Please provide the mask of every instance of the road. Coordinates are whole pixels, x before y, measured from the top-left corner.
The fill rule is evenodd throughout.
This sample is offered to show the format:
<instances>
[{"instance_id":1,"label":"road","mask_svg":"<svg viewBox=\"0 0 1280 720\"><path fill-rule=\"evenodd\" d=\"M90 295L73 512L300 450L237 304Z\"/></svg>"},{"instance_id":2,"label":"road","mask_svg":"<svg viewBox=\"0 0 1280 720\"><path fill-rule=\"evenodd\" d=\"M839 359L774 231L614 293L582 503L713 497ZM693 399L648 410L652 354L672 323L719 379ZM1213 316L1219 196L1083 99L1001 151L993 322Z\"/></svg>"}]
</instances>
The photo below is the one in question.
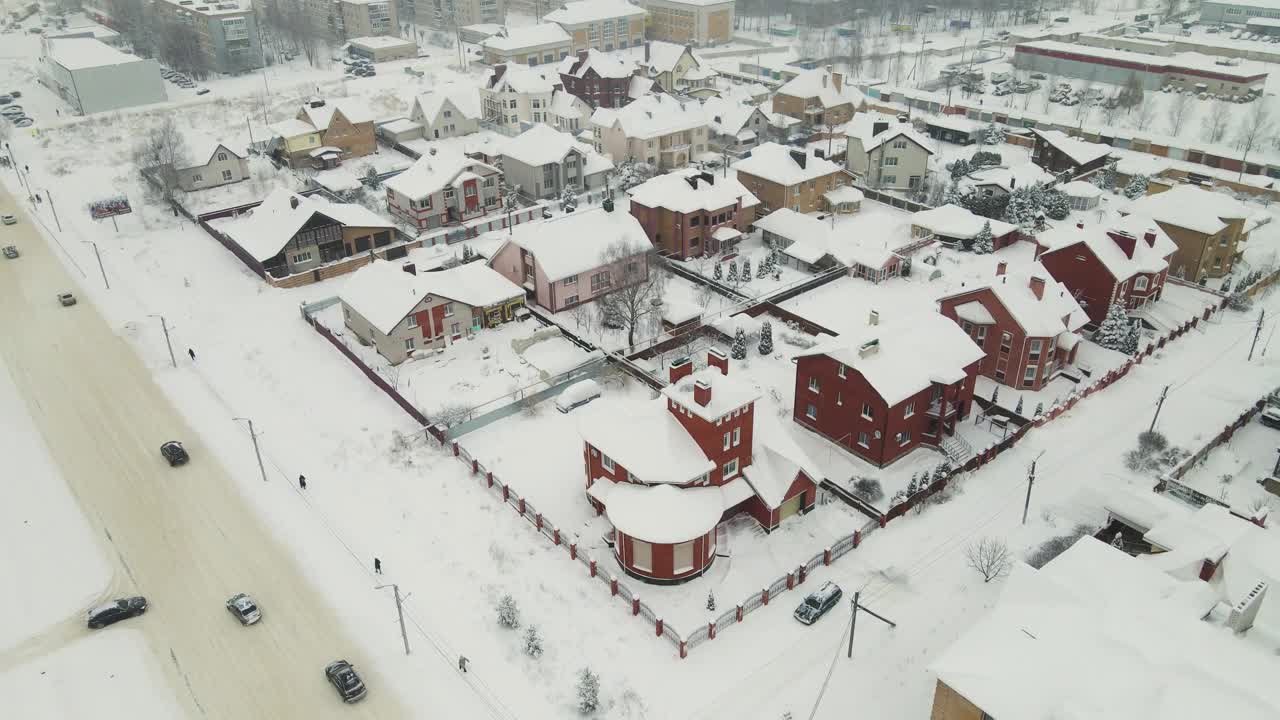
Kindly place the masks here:
<instances>
[{"instance_id":1,"label":"road","mask_svg":"<svg viewBox=\"0 0 1280 720\"><path fill-rule=\"evenodd\" d=\"M129 624L142 631L190 718L411 718L394 692L374 674L341 623L238 492L236 484L166 398L130 347L115 334L90 302L63 309L55 300L56 292L79 289L13 197L0 189L0 212L18 214L19 225L0 227L0 245L18 244L23 256L17 260L0 261L0 355L64 478L116 568L103 598L135 593L147 596L152 609ZM46 653L88 632L79 613L0 657L0 671ZM345 706L323 678L323 666L341 656L364 668L370 695L358 705ZM250 591L265 609L263 622L242 629L223 607L223 599L238 591ZM158 454L159 444L170 439L183 439L193 459L186 467L171 469Z\"/></svg>"}]
</instances>

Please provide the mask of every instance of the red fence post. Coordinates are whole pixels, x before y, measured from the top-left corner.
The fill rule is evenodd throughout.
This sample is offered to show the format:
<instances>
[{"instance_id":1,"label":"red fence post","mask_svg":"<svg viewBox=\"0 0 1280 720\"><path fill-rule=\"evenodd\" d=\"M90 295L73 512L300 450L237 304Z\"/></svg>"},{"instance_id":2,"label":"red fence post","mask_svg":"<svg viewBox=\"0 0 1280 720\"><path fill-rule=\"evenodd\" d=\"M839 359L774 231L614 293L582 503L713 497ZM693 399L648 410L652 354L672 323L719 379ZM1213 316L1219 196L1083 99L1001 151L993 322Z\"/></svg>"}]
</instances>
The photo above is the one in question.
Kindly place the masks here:
<instances>
[{"instance_id":1,"label":"red fence post","mask_svg":"<svg viewBox=\"0 0 1280 720\"><path fill-rule=\"evenodd\" d=\"M655 626L656 636L663 636L664 624L663 619L660 617L655 620Z\"/></svg>"},{"instance_id":2,"label":"red fence post","mask_svg":"<svg viewBox=\"0 0 1280 720\"><path fill-rule=\"evenodd\" d=\"M593 578L597 576L597 562L595 559L591 559L589 566L589 576Z\"/></svg>"},{"instance_id":3,"label":"red fence post","mask_svg":"<svg viewBox=\"0 0 1280 720\"><path fill-rule=\"evenodd\" d=\"M456 457L460 455L460 448L459 444L456 440L452 442L452 447L453 455Z\"/></svg>"},{"instance_id":4,"label":"red fence post","mask_svg":"<svg viewBox=\"0 0 1280 720\"><path fill-rule=\"evenodd\" d=\"M682 640L680 643L680 658L683 659L687 657L687 646L686 641Z\"/></svg>"},{"instance_id":5,"label":"red fence post","mask_svg":"<svg viewBox=\"0 0 1280 720\"><path fill-rule=\"evenodd\" d=\"M708 621L708 639L715 639L716 635L716 623L713 621Z\"/></svg>"},{"instance_id":6,"label":"red fence post","mask_svg":"<svg viewBox=\"0 0 1280 720\"><path fill-rule=\"evenodd\" d=\"M853 537L853 547L856 549L860 545L861 539L861 530L855 530Z\"/></svg>"},{"instance_id":7,"label":"red fence post","mask_svg":"<svg viewBox=\"0 0 1280 720\"><path fill-rule=\"evenodd\" d=\"M742 622L744 617L744 609L743 605L739 604L736 607L736 622Z\"/></svg>"},{"instance_id":8,"label":"red fence post","mask_svg":"<svg viewBox=\"0 0 1280 720\"><path fill-rule=\"evenodd\" d=\"M576 560L577 556L577 543L570 543L569 548L571 560Z\"/></svg>"},{"instance_id":9,"label":"red fence post","mask_svg":"<svg viewBox=\"0 0 1280 720\"><path fill-rule=\"evenodd\" d=\"M557 528L553 528L553 542L556 546L561 545L560 532Z\"/></svg>"},{"instance_id":10,"label":"red fence post","mask_svg":"<svg viewBox=\"0 0 1280 720\"><path fill-rule=\"evenodd\" d=\"M823 562L824 566L829 566L831 563L831 549L828 547L824 549L823 558Z\"/></svg>"},{"instance_id":11,"label":"red fence post","mask_svg":"<svg viewBox=\"0 0 1280 720\"><path fill-rule=\"evenodd\" d=\"M502 489L503 501L506 502L509 500L509 486L503 484Z\"/></svg>"},{"instance_id":12,"label":"red fence post","mask_svg":"<svg viewBox=\"0 0 1280 720\"><path fill-rule=\"evenodd\" d=\"M787 589L794 589L795 579L794 573L788 572L786 577L787 585Z\"/></svg>"},{"instance_id":13,"label":"red fence post","mask_svg":"<svg viewBox=\"0 0 1280 720\"><path fill-rule=\"evenodd\" d=\"M486 478L487 486L491 488L493 486L494 480L492 471L488 471L486 474Z\"/></svg>"},{"instance_id":14,"label":"red fence post","mask_svg":"<svg viewBox=\"0 0 1280 720\"><path fill-rule=\"evenodd\" d=\"M631 606L633 616L639 615L640 609L640 597L638 594L633 596Z\"/></svg>"},{"instance_id":15,"label":"red fence post","mask_svg":"<svg viewBox=\"0 0 1280 720\"><path fill-rule=\"evenodd\" d=\"M519 499L518 509L521 515L524 515L526 511L526 501L523 497Z\"/></svg>"},{"instance_id":16,"label":"red fence post","mask_svg":"<svg viewBox=\"0 0 1280 720\"><path fill-rule=\"evenodd\" d=\"M762 600L763 604L767 606L769 603L769 592L768 588L764 588L761 592L762 592Z\"/></svg>"},{"instance_id":17,"label":"red fence post","mask_svg":"<svg viewBox=\"0 0 1280 720\"><path fill-rule=\"evenodd\" d=\"M473 458L471 462L471 471L473 475L477 474L479 466L478 465L478 459Z\"/></svg>"},{"instance_id":18,"label":"red fence post","mask_svg":"<svg viewBox=\"0 0 1280 720\"><path fill-rule=\"evenodd\" d=\"M803 584L807 578L807 571L806 566L802 565L798 567L799 575L799 584Z\"/></svg>"},{"instance_id":19,"label":"red fence post","mask_svg":"<svg viewBox=\"0 0 1280 720\"><path fill-rule=\"evenodd\" d=\"M541 532L543 523L542 520L542 513L537 513L535 517L535 525L537 530Z\"/></svg>"},{"instance_id":20,"label":"red fence post","mask_svg":"<svg viewBox=\"0 0 1280 720\"><path fill-rule=\"evenodd\" d=\"M618 593L618 582L616 577L610 577L610 583L611 595L615 597Z\"/></svg>"},{"instance_id":21,"label":"red fence post","mask_svg":"<svg viewBox=\"0 0 1280 720\"><path fill-rule=\"evenodd\" d=\"M886 526L888 518L885 515L881 515L878 520L880 527L883 528Z\"/></svg>"}]
</instances>

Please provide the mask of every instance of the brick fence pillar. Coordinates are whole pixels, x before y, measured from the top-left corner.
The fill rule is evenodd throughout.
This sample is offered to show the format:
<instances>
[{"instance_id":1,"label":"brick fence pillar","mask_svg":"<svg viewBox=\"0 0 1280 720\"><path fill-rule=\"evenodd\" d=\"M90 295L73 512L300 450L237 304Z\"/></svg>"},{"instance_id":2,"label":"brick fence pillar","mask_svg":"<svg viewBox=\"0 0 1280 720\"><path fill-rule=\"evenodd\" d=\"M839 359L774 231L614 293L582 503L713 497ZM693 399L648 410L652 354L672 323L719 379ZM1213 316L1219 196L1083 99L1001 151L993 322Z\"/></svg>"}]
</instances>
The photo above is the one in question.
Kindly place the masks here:
<instances>
[{"instance_id":1,"label":"brick fence pillar","mask_svg":"<svg viewBox=\"0 0 1280 720\"><path fill-rule=\"evenodd\" d=\"M655 634L659 637L663 635L664 627L664 622L662 618L658 617L655 621Z\"/></svg>"},{"instance_id":2,"label":"brick fence pillar","mask_svg":"<svg viewBox=\"0 0 1280 720\"><path fill-rule=\"evenodd\" d=\"M708 639L715 639L716 635L716 623L713 621L708 621Z\"/></svg>"},{"instance_id":3,"label":"brick fence pillar","mask_svg":"<svg viewBox=\"0 0 1280 720\"><path fill-rule=\"evenodd\" d=\"M597 562L595 559L591 559L589 566L589 571L590 577L597 577Z\"/></svg>"},{"instance_id":4,"label":"brick fence pillar","mask_svg":"<svg viewBox=\"0 0 1280 720\"><path fill-rule=\"evenodd\" d=\"M488 471L486 474L486 479L487 487L492 487L494 483L494 480L492 471Z\"/></svg>"},{"instance_id":5,"label":"brick fence pillar","mask_svg":"<svg viewBox=\"0 0 1280 720\"><path fill-rule=\"evenodd\" d=\"M881 528L885 527L887 523L887 516L881 515L879 518L879 524Z\"/></svg>"},{"instance_id":6,"label":"brick fence pillar","mask_svg":"<svg viewBox=\"0 0 1280 720\"><path fill-rule=\"evenodd\" d=\"M802 565L798 567L798 583L803 584L807 578L807 571L806 566Z\"/></svg>"},{"instance_id":7,"label":"brick fence pillar","mask_svg":"<svg viewBox=\"0 0 1280 720\"><path fill-rule=\"evenodd\" d=\"M507 502L509 499L509 486L503 484L502 489L503 502Z\"/></svg>"},{"instance_id":8,"label":"brick fence pillar","mask_svg":"<svg viewBox=\"0 0 1280 720\"><path fill-rule=\"evenodd\" d=\"M577 556L577 543L570 543L569 549L571 560L576 560Z\"/></svg>"},{"instance_id":9,"label":"brick fence pillar","mask_svg":"<svg viewBox=\"0 0 1280 720\"><path fill-rule=\"evenodd\" d=\"M611 595L615 597L618 593L618 582L616 577L610 577L610 583Z\"/></svg>"},{"instance_id":10,"label":"brick fence pillar","mask_svg":"<svg viewBox=\"0 0 1280 720\"><path fill-rule=\"evenodd\" d=\"M460 446L456 440L452 442L452 451L454 456L456 457L460 455Z\"/></svg>"},{"instance_id":11,"label":"brick fence pillar","mask_svg":"<svg viewBox=\"0 0 1280 720\"><path fill-rule=\"evenodd\" d=\"M478 460L473 458L471 462L471 471L473 475L478 474L479 469Z\"/></svg>"},{"instance_id":12,"label":"brick fence pillar","mask_svg":"<svg viewBox=\"0 0 1280 720\"><path fill-rule=\"evenodd\" d=\"M640 609L640 596L637 594L632 597L631 607L633 616L639 615Z\"/></svg>"},{"instance_id":13,"label":"brick fence pillar","mask_svg":"<svg viewBox=\"0 0 1280 720\"><path fill-rule=\"evenodd\" d=\"M557 528L553 528L553 542L556 546L561 545L560 532Z\"/></svg>"},{"instance_id":14,"label":"brick fence pillar","mask_svg":"<svg viewBox=\"0 0 1280 720\"><path fill-rule=\"evenodd\" d=\"M524 515L526 511L526 501L523 497L519 499L518 509L521 515Z\"/></svg>"},{"instance_id":15,"label":"brick fence pillar","mask_svg":"<svg viewBox=\"0 0 1280 720\"><path fill-rule=\"evenodd\" d=\"M744 609L743 605L739 604L736 607L736 622L742 622L744 615Z\"/></svg>"},{"instance_id":16,"label":"brick fence pillar","mask_svg":"<svg viewBox=\"0 0 1280 720\"><path fill-rule=\"evenodd\" d=\"M855 530L853 537L853 547L856 549L860 545L861 539L861 530Z\"/></svg>"},{"instance_id":17,"label":"brick fence pillar","mask_svg":"<svg viewBox=\"0 0 1280 720\"><path fill-rule=\"evenodd\" d=\"M687 646L686 641L682 640L680 643L680 658L683 659L687 657Z\"/></svg>"},{"instance_id":18,"label":"brick fence pillar","mask_svg":"<svg viewBox=\"0 0 1280 720\"><path fill-rule=\"evenodd\" d=\"M537 530L540 531L542 530L543 522L541 513L537 513L535 517L535 525Z\"/></svg>"},{"instance_id":19,"label":"brick fence pillar","mask_svg":"<svg viewBox=\"0 0 1280 720\"><path fill-rule=\"evenodd\" d=\"M795 576L793 572L788 572L786 577L787 581L787 589L793 589L795 584Z\"/></svg>"},{"instance_id":20,"label":"brick fence pillar","mask_svg":"<svg viewBox=\"0 0 1280 720\"><path fill-rule=\"evenodd\" d=\"M832 558L831 557L832 553L830 548L824 548L823 558L823 562L824 566L830 566Z\"/></svg>"},{"instance_id":21,"label":"brick fence pillar","mask_svg":"<svg viewBox=\"0 0 1280 720\"><path fill-rule=\"evenodd\" d=\"M767 606L769 603L769 591L767 587L761 590L762 596L762 600L763 604Z\"/></svg>"}]
</instances>

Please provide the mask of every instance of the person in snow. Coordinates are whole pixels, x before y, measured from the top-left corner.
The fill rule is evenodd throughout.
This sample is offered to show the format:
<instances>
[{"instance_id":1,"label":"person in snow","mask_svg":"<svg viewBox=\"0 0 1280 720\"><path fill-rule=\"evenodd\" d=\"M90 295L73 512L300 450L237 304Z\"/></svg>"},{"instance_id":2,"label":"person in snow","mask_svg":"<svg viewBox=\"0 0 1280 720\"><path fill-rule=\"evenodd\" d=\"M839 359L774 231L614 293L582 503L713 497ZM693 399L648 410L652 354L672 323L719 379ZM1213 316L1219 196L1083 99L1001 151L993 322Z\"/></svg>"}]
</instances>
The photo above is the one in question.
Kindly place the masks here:
<instances>
[{"instance_id":1,"label":"person in snow","mask_svg":"<svg viewBox=\"0 0 1280 720\"><path fill-rule=\"evenodd\" d=\"M374 561L374 570L376 574L382 574L381 560L375 556Z\"/></svg>"},{"instance_id":2,"label":"person in snow","mask_svg":"<svg viewBox=\"0 0 1280 720\"><path fill-rule=\"evenodd\" d=\"M468 660L465 656L460 655L458 663L461 672L466 673Z\"/></svg>"},{"instance_id":3,"label":"person in snow","mask_svg":"<svg viewBox=\"0 0 1280 720\"><path fill-rule=\"evenodd\" d=\"M194 363L196 356L193 349L189 348L188 352L191 359Z\"/></svg>"},{"instance_id":4,"label":"person in snow","mask_svg":"<svg viewBox=\"0 0 1280 720\"><path fill-rule=\"evenodd\" d=\"M307 488L307 482L304 474L299 474L299 485L301 489L306 490Z\"/></svg>"}]
</instances>

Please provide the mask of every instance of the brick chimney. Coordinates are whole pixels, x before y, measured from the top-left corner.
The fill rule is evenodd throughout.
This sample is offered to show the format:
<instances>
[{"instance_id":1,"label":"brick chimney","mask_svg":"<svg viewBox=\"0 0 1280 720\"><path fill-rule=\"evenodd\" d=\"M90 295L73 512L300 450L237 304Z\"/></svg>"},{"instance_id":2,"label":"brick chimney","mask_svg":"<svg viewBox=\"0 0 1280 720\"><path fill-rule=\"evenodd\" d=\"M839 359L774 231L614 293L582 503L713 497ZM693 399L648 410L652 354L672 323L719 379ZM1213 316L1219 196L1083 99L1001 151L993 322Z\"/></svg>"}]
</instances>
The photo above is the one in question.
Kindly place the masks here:
<instances>
[{"instance_id":1,"label":"brick chimney","mask_svg":"<svg viewBox=\"0 0 1280 720\"><path fill-rule=\"evenodd\" d=\"M1156 240L1156 233L1154 229L1148 229L1144 235L1144 239L1149 248L1154 248Z\"/></svg>"},{"instance_id":2,"label":"brick chimney","mask_svg":"<svg viewBox=\"0 0 1280 720\"><path fill-rule=\"evenodd\" d=\"M1125 254L1127 258L1132 259L1136 248L1136 238L1123 231L1111 230L1107 233Z\"/></svg>"},{"instance_id":3,"label":"brick chimney","mask_svg":"<svg viewBox=\"0 0 1280 720\"><path fill-rule=\"evenodd\" d=\"M821 74L821 80L823 88L826 88L828 85L828 77L826 73Z\"/></svg>"},{"instance_id":4,"label":"brick chimney","mask_svg":"<svg viewBox=\"0 0 1280 720\"><path fill-rule=\"evenodd\" d=\"M416 267L415 263L411 262L407 262L402 265L402 270L407 273L416 276Z\"/></svg>"},{"instance_id":5,"label":"brick chimney","mask_svg":"<svg viewBox=\"0 0 1280 720\"><path fill-rule=\"evenodd\" d=\"M1045 287L1045 279L1041 277L1032 275L1029 280L1029 287L1038 300L1043 298Z\"/></svg>"},{"instance_id":6,"label":"brick chimney","mask_svg":"<svg viewBox=\"0 0 1280 720\"><path fill-rule=\"evenodd\" d=\"M723 351L714 347L708 350L707 357L707 361L708 367L714 367L719 368L722 374L726 376L729 374L729 361L728 357Z\"/></svg>"},{"instance_id":7,"label":"brick chimney","mask_svg":"<svg viewBox=\"0 0 1280 720\"><path fill-rule=\"evenodd\" d=\"M837 72L832 72L831 75L833 87L838 91L842 91L842 85L843 77L841 73Z\"/></svg>"},{"instance_id":8,"label":"brick chimney","mask_svg":"<svg viewBox=\"0 0 1280 720\"><path fill-rule=\"evenodd\" d=\"M1007 262L1002 260L998 262L995 275L1002 276L1006 274L1007 270Z\"/></svg>"},{"instance_id":9,"label":"brick chimney","mask_svg":"<svg viewBox=\"0 0 1280 720\"><path fill-rule=\"evenodd\" d=\"M669 383L673 385L683 378L690 376L693 372L693 365L691 359L687 357L682 357L672 361L669 367Z\"/></svg>"},{"instance_id":10,"label":"brick chimney","mask_svg":"<svg viewBox=\"0 0 1280 720\"><path fill-rule=\"evenodd\" d=\"M1076 226L1077 229L1084 229L1084 225L1083 221L1077 221Z\"/></svg>"},{"instance_id":11,"label":"brick chimney","mask_svg":"<svg viewBox=\"0 0 1280 720\"><path fill-rule=\"evenodd\" d=\"M705 407L710 403L711 399L712 389L710 383L703 379L698 379L694 385L694 401L699 405Z\"/></svg>"}]
</instances>

